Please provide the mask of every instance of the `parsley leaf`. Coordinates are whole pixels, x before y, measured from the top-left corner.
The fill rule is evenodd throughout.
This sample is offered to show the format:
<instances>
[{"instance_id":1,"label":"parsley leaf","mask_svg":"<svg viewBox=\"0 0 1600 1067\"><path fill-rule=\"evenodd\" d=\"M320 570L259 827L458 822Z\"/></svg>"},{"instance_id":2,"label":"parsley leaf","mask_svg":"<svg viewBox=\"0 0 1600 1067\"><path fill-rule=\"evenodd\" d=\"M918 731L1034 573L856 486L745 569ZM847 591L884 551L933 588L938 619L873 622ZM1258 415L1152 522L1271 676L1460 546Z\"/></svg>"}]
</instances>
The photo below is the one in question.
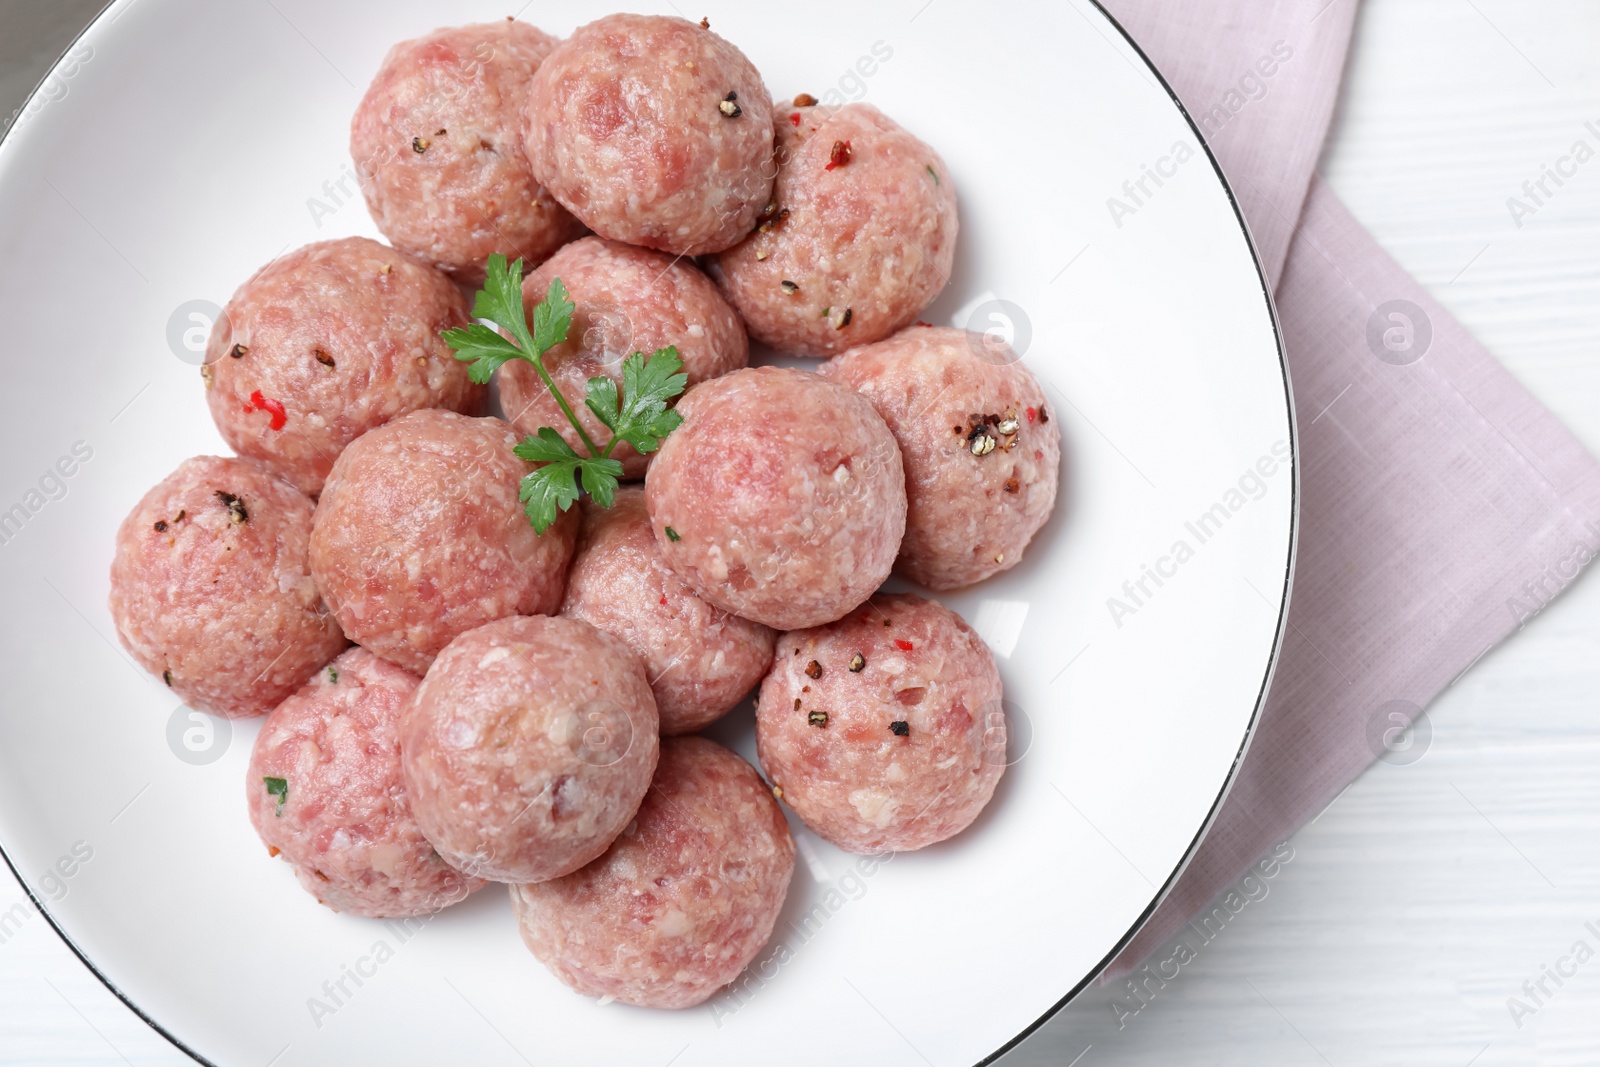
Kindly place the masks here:
<instances>
[{"instance_id":1,"label":"parsley leaf","mask_svg":"<svg viewBox=\"0 0 1600 1067\"><path fill-rule=\"evenodd\" d=\"M618 441L626 441L642 454L655 451L683 419L666 405L688 386L675 346L659 350L648 358L637 351L623 361L621 390L610 377L589 378L585 405L613 434L602 450L589 435L543 364L543 355L566 340L576 308L560 278L554 279L528 321L522 291L522 259L509 264L498 252L487 258L484 287L477 294L472 314L480 321L441 333L456 359L469 364L469 379L485 385L505 363L520 359L532 364L589 454L583 455L566 442L553 427L543 427L515 447L518 457L541 466L523 478L518 496L535 531L541 535L586 492L601 507L611 507L624 467L611 455ZM275 780L268 779L269 795Z\"/></svg>"},{"instance_id":2,"label":"parsley leaf","mask_svg":"<svg viewBox=\"0 0 1600 1067\"><path fill-rule=\"evenodd\" d=\"M487 384L497 370L505 363L513 359L523 358L522 350L508 340L497 331L481 323L473 323L465 327L444 331L441 338L454 350L455 359L471 363L467 373L475 384Z\"/></svg>"},{"instance_id":3,"label":"parsley leaf","mask_svg":"<svg viewBox=\"0 0 1600 1067\"><path fill-rule=\"evenodd\" d=\"M533 339L535 349L541 354L565 340L576 308L560 278L552 279L545 298L534 310L534 322Z\"/></svg>"},{"instance_id":4,"label":"parsley leaf","mask_svg":"<svg viewBox=\"0 0 1600 1067\"><path fill-rule=\"evenodd\" d=\"M683 392L687 383L687 375L681 372L683 364L674 346L654 352L648 359L638 351L626 358L623 365L621 397L614 381L606 377L589 378L586 405L614 434L604 453L609 455L618 440L626 441L643 455L660 448L661 440L681 424L683 417L667 409L667 402Z\"/></svg>"},{"instance_id":5,"label":"parsley leaf","mask_svg":"<svg viewBox=\"0 0 1600 1067\"><path fill-rule=\"evenodd\" d=\"M525 461L544 464L523 478L519 495L527 515L536 532L542 535L556 520L559 513L568 510L580 498L579 483L600 506L609 507L613 501L615 489L623 473L621 462L605 457L582 458L552 427L542 427L537 436L527 437L515 447L515 453Z\"/></svg>"},{"instance_id":6,"label":"parsley leaf","mask_svg":"<svg viewBox=\"0 0 1600 1067\"><path fill-rule=\"evenodd\" d=\"M277 797L275 815L281 817L282 811L288 795L288 784L285 778L268 776L263 778L268 797Z\"/></svg>"}]
</instances>

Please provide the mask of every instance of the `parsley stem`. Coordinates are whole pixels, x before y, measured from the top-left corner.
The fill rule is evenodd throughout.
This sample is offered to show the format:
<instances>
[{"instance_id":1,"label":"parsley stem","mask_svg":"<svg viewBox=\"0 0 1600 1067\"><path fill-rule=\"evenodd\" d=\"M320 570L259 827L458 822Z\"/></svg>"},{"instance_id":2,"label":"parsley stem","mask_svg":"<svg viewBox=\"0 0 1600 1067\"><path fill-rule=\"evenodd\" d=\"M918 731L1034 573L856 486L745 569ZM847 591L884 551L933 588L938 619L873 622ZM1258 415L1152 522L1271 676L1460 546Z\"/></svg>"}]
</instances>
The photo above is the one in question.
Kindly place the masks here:
<instances>
[{"instance_id":1,"label":"parsley stem","mask_svg":"<svg viewBox=\"0 0 1600 1067\"><path fill-rule=\"evenodd\" d=\"M542 363L542 353L527 357L537 370L550 392L592 456L602 458L610 453L609 445L603 454L582 426L565 398Z\"/></svg>"}]
</instances>

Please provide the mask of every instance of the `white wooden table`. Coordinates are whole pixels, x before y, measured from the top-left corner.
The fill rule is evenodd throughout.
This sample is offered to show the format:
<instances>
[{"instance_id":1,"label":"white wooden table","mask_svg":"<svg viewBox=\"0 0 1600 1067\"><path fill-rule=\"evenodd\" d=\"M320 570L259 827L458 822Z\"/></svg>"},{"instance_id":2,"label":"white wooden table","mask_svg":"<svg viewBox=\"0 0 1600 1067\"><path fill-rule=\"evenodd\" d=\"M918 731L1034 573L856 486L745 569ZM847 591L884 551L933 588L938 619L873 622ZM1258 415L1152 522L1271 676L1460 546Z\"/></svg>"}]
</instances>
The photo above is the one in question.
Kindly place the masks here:
<instances>
[{"instance_id":1,"label":"white wooden table","mask_svg":"<svg viewBox=\"0 0 1600 1067\"><path fill-rule=\"evenodd\" d=\"M1002 1062L1004 1067L1134 1065L1467 1065L1600 1064L1600 578L1588 576L1519 635L1486 658L1430 709L1431 743L1413 764L1376 766L1290 841L1294 853L1269 888L1142 1010L1118 1023L1105 991L1090 991ZM1600 3L1595 0L1367 0L1334 137L1322 172L1381 241L1600 455L1600 157L1587 162L1519 227L1506 202L1583 138L1600 152L1600 75ZM10 877L0 877L0 1064L187 1064L87 973L30 907ZM14 21L0 20L0 89L16 87ZM33 0L4 0L4 20ZM1580 940L1596 955L1580 964L1572 952ZM1509 997L1537 1010L1513 1017Z\"/></svg>"}]
</instances>

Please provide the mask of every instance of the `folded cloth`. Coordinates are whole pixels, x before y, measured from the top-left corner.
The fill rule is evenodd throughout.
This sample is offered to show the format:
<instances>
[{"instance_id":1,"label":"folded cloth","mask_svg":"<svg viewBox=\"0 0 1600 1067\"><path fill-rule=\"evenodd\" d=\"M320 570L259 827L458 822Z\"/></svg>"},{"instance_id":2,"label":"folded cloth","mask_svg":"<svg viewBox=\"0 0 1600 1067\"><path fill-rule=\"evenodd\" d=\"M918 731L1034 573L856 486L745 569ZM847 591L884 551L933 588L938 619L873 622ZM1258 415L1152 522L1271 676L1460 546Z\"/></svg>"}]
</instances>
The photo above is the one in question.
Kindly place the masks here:
<instances>
[{"instance_id":1,"label":"folded cloth","mask_svg":"<svg viewBox=\"0 0 1600 1067\"><path fill-rule=\"evenodd\" d=\"M1335 798L1434 696L1546 605L1600 552L1600 466L1579 441L1378 246L1314 172L1336 100L1357 0L1105 0L1105 5L1162 73L1201 130L1236 193L1274 290L1291 373L1299 433L1301 527L1287 633L1253 743L1209 834L1163 903L1107 971L1104 981L1117 980L1166 943L1257 860Z\"/></svg>"}]
</instances>

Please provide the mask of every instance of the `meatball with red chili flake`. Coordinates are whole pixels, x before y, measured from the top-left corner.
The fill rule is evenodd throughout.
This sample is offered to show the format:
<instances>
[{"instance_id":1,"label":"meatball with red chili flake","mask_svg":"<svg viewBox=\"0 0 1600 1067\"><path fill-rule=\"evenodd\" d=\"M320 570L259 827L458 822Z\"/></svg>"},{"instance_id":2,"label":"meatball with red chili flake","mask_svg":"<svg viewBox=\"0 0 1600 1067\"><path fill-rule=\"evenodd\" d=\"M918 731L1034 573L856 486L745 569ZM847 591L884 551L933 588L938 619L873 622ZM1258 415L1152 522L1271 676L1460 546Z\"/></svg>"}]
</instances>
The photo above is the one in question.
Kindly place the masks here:
<instances>
[{"instance_id":1,"label":"meatball with red chili flake","mask_svg":"<svg viewBox=\"0 0 1600 1067\"><path fill-rule=\"evenodd\" d=\"M308 557L314 510L310 499L267 467L249 459L198 457L187 460L139 501L119 527L111 570L109 608L121 642L139 664L159 677L192 707L230 717L266 715L348 643L313 582Z\"/></svg>"},{"instance_id":2,"label":"meatball with red chili flake","mask_svg":"<svg viewBox=\"0 0 1600 1067\"><path fill-rule=\"evenodd\" d=\"M658 717L642 662L621 641L575 619L542 617L506 618L461 635L442 652L401 715L400 742L404 778L418 826L447 861L464 872L495 881L537 882L567 874L600 856L632 820L651 782L659 752Z\"/></svg>"},{"instance_id":3,"label":"meatball with red chili flake","mask_svg":"<svg viewBox=\"0 0 1600 1067\"><path fill-rule=\"evenodd\" d=\"M583 531L569 576L561 614L583 620L625 641L646 663L664 734L681 734L700 729L725 714L758 684L772 662L775 633L765 626L718 609L695 594L667 565L650 526L642 487L619 488L612 508L601 508L585 501Z\"/></svg>"},{"instance_id":4,"label":"meatball with red chili flake","mask_svg":"<svg viewBox=\"0 0 1600 1067\"><path fill-rule=\"evenodd\" d=\"M841 106L785 106L775 109L778 169L772 197L754 232L744 242L711 260L709 269L756 338L786 354L826 357L860 344L878 341L913 322L943 289L951 273L958 228L956 192L949 174L938 154L869 104L854 103Z\"/></svg>"},{"instance_id":5,"label":"meatball with red chili flake","mask_svg":"<svg viewBox=\"0 0 1600 1067\"><path fill-rule=\"evenodd\" d=\"M567 340L546 352L541 360L563 395L574 400L585 395L588 379L605 375L621 385L623 360L634 351L649 356L659 349L675 346L690 386L746 366L750 349L742 322L713 283L689 261L591 236L566 246L522 283L529 320L553 281L559 277L576 307ZM525 361L513 360L499 371L500 399L509 420L522 434L536 434L541 427L555 427L576 450L586 449L536 370ZM628 442L619 442L611 456L623 463L625 478L642 478L651 456L639 454ZM587 407L579 403L575 413L593 438L604 441L610 433Z\"/></svg>"},{"instance_id":6,"label":"meatball with red chili flake","mask_svg":"<svg viewBox=\"0 0 1600 1067\"><path fill-rule=\"evenodd\" d=\"M508 425L497 418L470 418L447 411L429 410L408 414L359 438L339 457L317 506L310 547L311 570L329 606L351 638L378 655L418 674L426 671L441 648L466 631L509 615L554 612L561 602L578 521L576 512L563 513L541 536L532 529L518 499L520 480L534 468L513 453L517 438Z\"/></svg>"},{"instance_id":7,"label":"meatball with red chili flake","mask_svg":"<svg viewBox=\"0 0 1600 1067\"><path fill-rule=\"evenodd\" d=\"M380 230L396 245L468 284L481 285L488 255L497 252L536 264L584 231L582 226L535 181L522 147L522 112L533 73L560 40L528 24L510 20L446 28L392 47L351 120L350 148L366 203Z\"/></svg>"},{"instance_id":8,"label":"meatball with red chili flake","mask_svg":"<svg viewBox=\"0 0 1600 1067\"><path fill-rule=\"evenodd\" d=\"M898 447L883 420L861 394L810 371L764 366L736 372L691 389L677 408L685 421L667 437L646 478L646 502L658 545L668 565L693 590L716 607L781 630L813 626L840 618L868 598L888 576L899 548L905 525L905 476Z\"/></svg>"},{"instance_id":9,"label":"meatball with red chili flake","mask_svg":"<svg viewBox=\"0 0 1600 1067\"><path fill-rule=\"evenodd\" d=\"M911 327L887 341L850 350L822 365L821 374L851 386L867 397L894 433L905 461L908 504L907 529L895 570L932 590L947 590L970 585L1016 565L1052 510L1057 496L1061 440L1038 379L1005 348L996 350L994 339L956 329Z\"/></svg>"},{"instance_id":10,"label":"meatball with red chili flake","mask_svg":"<svg viewBox=\"0 0 1600 1067\"><path fill-rule=\"evenodd\" d=\"M245 779L250 820L271 854L289 861L303 887L320 902L336 910L371 917L403 917L431 913L458 902L485 884L450 867L424 837L413 818L402 777L397 731L401 710L421 680L358 647L341 654L267 716L255 743Z\"/></svg>"},{"instance_id":11,"label":"meatball with red chili flake","mask_svg":"<svg viewBox=\"0 0 1600 1067\"><path fill-rule=\"evenodd\" d=\"M679 255L699 255L724 250L746 237L770 194L773 176L772 100L757 70L737 48L707 28L676 17L615 14L581 27L546 58L533 77L525 112L525 147L534 175L571 212L601 236Z\"/></svg>"},{"instance_id":12,"label":"meatball with red chili flake","mask_svg":"<svg viewBox=\"0 0 1600 1067\"><path fill-rule=\"evenodd\" d=\"M971 825L989 800L1005 768L1006 730L1001 679L989 648L961 618L938 603L912 595L878 595L844 619L827 626L784 634L779 639L774 666L761 687L757 716L758 756L777 793L815 833L851 852L907 851L945 840Z\"/></svg>"},{"instance_id":13,"label":"meatball with red chili flake","mask_svg":"<svg viewBox=\"0 0 1600 1067\"><path fill-rule=\"evenodd\" d=\"M655 779L634 820L604 855L575 873L542 884L512 886L512 901L526 945L557 977L580 993L644 1007L686 1008L703 1002L737 977L769 940L789 889L796 849L783 815L756 771L736 754L703 737L664 739Z\"/></svg>"},{"instance_id":14,"label":"meatball with red chili flake","mask_svg":"<svg viewBox=\"0 0 1600 1067\"><path fill-rule=\"evenodd\" d=\"M465 325L469 317L464 295L442 274L394 249L365 238L349 238L306 246L269 263L240 287L213 326L202 370L210 412L225 441L240 454L266 462L315 497L344 447L365 432L412 410L440 407L474 414L483 402L484 388L469 381L467 368L439 337L440 331Z\"/></svg>"}]
</instances>

